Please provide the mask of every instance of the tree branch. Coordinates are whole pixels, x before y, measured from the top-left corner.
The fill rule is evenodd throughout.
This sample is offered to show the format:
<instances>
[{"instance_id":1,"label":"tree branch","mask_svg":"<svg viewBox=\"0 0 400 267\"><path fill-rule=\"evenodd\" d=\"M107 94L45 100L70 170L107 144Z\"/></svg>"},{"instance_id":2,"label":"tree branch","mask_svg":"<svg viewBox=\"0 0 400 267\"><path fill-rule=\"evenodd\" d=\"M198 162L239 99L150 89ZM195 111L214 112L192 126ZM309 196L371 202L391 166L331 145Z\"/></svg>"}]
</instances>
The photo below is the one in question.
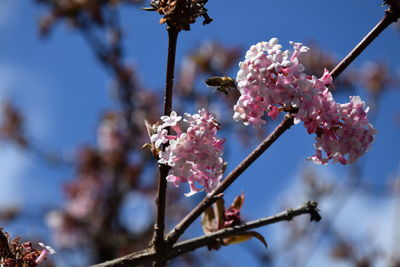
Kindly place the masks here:
<instances>
[{"instance_id":1,"label":"tree branch","mask_svg":"<svg viewBox=\"0 0 400 267\"><path fill-rule=\"evenodd\" d=\"M397 21L398 17L398 11L394 12L391 6L391 9L385 11L385 15L377 25L369 32L351 52L332 70L331 74L333 79L337 78L362 52L370 43L378 37L380 33L388 27L393 22Z\"/></svg>"},{"instance_id":2,"label":"tree branch","mask_svg":"<svg viewBox=\"0 0 400 267\"><path fill-rule=\"evenodd\" d=\"M172 246L189 226L212 204L215 196L225 191L247 168L280 137L285 131L291 127L294 123L293 117L289 114L287 114L284 119L266 139L254 150L233 170L213 192L202 200L181 222L177 224L173 230L167 235L167 242L169 246Z\"/></svg>"},{"instance_id":3,"label":"tree branch","mask_svg":"<svg viewBox=\"0 0 400 267\"><path fill-rule=\"evenodd\" d=\"M168 50L167 69L166 78L166 83L164 103L164 115L170 115L172 108L173 86L174 78L175 60L177 40L179 32L179 30L174 27L170 26L169 26L167 30L168 30L168 35L169 39Z\"/></svg>"},{"instance_id":4,"label":"tree branch","mask_svg":"<svg viewBox=\"0 0 400 267\"><path fill-rule=\"evenodd\" d=\"M264 226L283 221L289 221L298 216L309 213L311 221L319 221L321 218L318 211L316 202L310 201L299 207L294 209L289 209L275 215L256 220L237 226L223 229L208 235L205 235L181 242L173 246L169 252L165 256L165 258L161 258L159 254L154 251L154 249L149 249L138 252L113 260L92 266L93 267L115 267L132 266L144 264L157 260L166 261L177 257L183 254L208 245L219 240L219 239L242 233L248 230Z\"/></svg>"},{"instance_id":5,"label":"tree branch","mask_svg":"<svg viewBox=\"0 0 400 267\"><path fill-rule=\"evenodd\" d=\"M155 261L157 258L157 254L154 249L155 248L149 248L144 250L136 252L116 259L90 266L93 267L127 267L141 265Z\"/></svg>"},{"instance_id":6,"label":"tree branch","mask_svg":"<svg viewBox=\"0 0 400 267\"><path fill-rule=\"evenodd\" d=\"M162 254L164 254L166 250L165 237L164 239L165 221L166 195L167 183L166 178L170 169L168 165L162 164L159 167L159 183L157 195L156 199L157 211L156 220L154 228L154 236L152 242L156 251ZM164 102L164 115L170 115L172 108L173 89L174 75L175 63L176 47L179 30L174 27L167 27L169 40L168 47L167 71L166 76L166 82ZM168 128L168 133L170 130Z\"/></svg>"},{"instance_id":7,"label":"tree branch","mask_svg":"<svg viewBox=\"0 0 400 267\"><path fill-rule=\"evenodd\" d=\"M283 221L291 221L294 217L305 214L310 214L310 221L320 221L321 217L319 214L317 207L317 202L311 201L299 207L294 209L289 209L285 211L279 213L275 215L256 220L240 225L219 230L211 234L195 238L181 242L177 244L173 247L172 253L168 254L168 259L174 258L179 256L187 252L192 251L198 248L206 246L220 239L239 234L246 232L248 230L264 226Z\"/></svg>"}]
</instances>

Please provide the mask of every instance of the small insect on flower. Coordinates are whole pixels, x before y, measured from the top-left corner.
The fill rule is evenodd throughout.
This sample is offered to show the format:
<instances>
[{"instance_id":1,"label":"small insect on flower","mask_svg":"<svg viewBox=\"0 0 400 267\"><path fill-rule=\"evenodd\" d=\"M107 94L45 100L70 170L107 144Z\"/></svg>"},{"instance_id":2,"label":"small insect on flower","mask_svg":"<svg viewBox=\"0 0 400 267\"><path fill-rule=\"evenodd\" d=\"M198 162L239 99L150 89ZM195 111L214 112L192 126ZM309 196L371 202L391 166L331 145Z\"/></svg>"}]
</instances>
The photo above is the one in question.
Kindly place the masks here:
<instances>
[{"instance_id":1,"label":"small insect on flower","mask_svg":"<svg viewBox=\"0 0 400 267\"><path fill-rule=\"evenodd\" d=\"M213 76L215 77L211 77L206 80L206 83L208 86L217 87L216 90L217 90L224 93L226 95L228 95L229 89L234 88L232 89L237 89L237 86L235 81L233 78L226 76Z\"/></svg>"}]
</instances>

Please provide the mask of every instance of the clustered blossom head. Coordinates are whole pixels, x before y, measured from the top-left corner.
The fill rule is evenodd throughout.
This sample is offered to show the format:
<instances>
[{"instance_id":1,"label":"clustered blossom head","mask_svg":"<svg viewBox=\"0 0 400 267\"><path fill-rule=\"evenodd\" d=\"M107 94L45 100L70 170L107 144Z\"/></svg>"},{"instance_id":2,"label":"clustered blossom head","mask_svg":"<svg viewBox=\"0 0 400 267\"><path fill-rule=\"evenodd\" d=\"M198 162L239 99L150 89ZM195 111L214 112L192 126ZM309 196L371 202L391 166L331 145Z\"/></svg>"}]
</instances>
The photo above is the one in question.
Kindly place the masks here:
<instances>
[{"instance_id":1,"label":"clustered blossom head","mask_svg":"<svg viewBox=\"0 0 400 267\"><path fill-rule=\"evenodd\" d=\"M339 117L335 125L330 128L320 130L320 133L317 132L316 143L316 155L310 157L315 163L326 164L330 158L335 162L339 162L343 164L353 163L367 151L371 143L373 142L376 131L367 119L368 108L365 107L365 102L361 101L360 96L350 96L350 102L345 104L336 104L337 110ZM322 157L322 151L325 151L326 157Z\"/></svg>"},{"instance_id":2,"label":"clustered blossom head","mask_svg":"<svg viewBox=\"0 0 400 267\"><path fill-rule=\"evenodd\" d=\"M190 188L190 192L184 195L190 196L200 191L204 190L209 193L218 186L225 168L225 164L222 158L224 140L216 136L219 125L216 121L214 115L205 109L201 109L198 113L193 115L185 113L182 121L182 116L177 116L176 112L172 111L170 116L161 116L163 124L157 127L157 131L151 137L151 141L156 148L160 150L158 154L159 158L159 163L166 164L171 167L169 174L166 179L171 182L176 186L187 182ZM205 189L197 188L196 183L202 186ZM166 145L165 150L161 150L162 144ZM169 127L174 134L167 132Z\"/></svg>"},{"instance_id":3,"label":"clustered blossom head","mask_svg":"<svg viewBox=\"0 0 400 267\"><path fill-rule=\"evenodd\" d=\"M279 107L299 107L302 94L301 84L307 83L307 77L301 73L304 71L304 66L298 62L298 57L301 53L306 52L308 48L299 43L292 43L295 50L292 54L287 50L282 51L277 39L273 38L268 42L260 42L253 46L246 52L245 61L239 63L240 70L237 75L238 88L241 94L236 105L234 107L234 119L238 121L242 120L245 125L251 125L258 129L266 121L261 118L267 113L273 118L277 117L279 113Z\"/></svg>"},{"instance_id":4,"label":"clustered blossom head","mask_svg":"<svg viewBox=\"0 0 400 267\"><path fill-rule=\"evenodd\" d=\"M364 102L358 97L350 97L350 103L344 104L337 104L327 87L332 84L332 78L328 70L324 70L324 75L320 78L304 73L304 67L299 61L299 55L310 49L300 43L289 42L294 47L294 52L282 51L277 39L273 38L268 42L260 42L253 46L247 51L244 62L239 63L240 69L236 78L241 96L234 108L234 119L243 121L245 125L251 125L257 129L265 122L264 118L265 113L273 119L277 118L281 111L290 110L296 110L294 117L296 123L303 121L308 133L316 133L316 154L309 158L319 164L325 164L331 159L335 162L346 164L354 162L367 151L374 138L375 130L367 118L367 109ZM322 155L324 150L326 155Z\"/></svg>"}]
</instances>

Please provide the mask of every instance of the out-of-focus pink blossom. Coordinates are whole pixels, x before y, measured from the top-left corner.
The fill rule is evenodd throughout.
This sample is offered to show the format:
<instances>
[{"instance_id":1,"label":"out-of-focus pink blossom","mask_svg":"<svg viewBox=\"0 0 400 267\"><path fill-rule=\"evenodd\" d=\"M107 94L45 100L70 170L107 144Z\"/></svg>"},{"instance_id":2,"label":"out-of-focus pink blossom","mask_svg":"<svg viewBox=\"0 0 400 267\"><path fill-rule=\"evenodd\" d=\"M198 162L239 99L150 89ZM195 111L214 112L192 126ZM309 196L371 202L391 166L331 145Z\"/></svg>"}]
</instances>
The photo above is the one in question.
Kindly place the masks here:
<instances>
[{"instance_id":1,"label":"out-of-focus pink blossom","mask_svg":"<svg viewBox=\"0 0 400 267\"><path fill-rule=\"evenodd\" d=\"M236 78L241 95L234 107L234 114L233 118L237 121L243 121L245 125L251 125L257 129L265 122L264 118L265 113L273 119L277 118L280 112L289 109L298 111L294 115L295 123L303 122L309 134L316 133L316 154L309 158L319 164L325 164L330 160L344 164L352 163L365 153L374 139L375 129L368 121L367 116L368 108L365 108L365 103L358 97L350 97L350 102L345 104L337 104L327 87L332 84L332 77L329 71L325 69L321 79L304 73L304 67L297 59L301 53L308 52L308 48L299 43L289 42L294 47L294 52L282 51L277 39L273 38L268 42L260 42L250 47L245 56L245 60L239 64L240 69Z\"/></svg>"},{"instance_id":2,"label":"out-of-focus pink blossom","mask_svg":"<svg viewBox=\"0 0 400 267\"><path fill-rule=\"evenodd\" d=\"M126 142L126 130L127 132L126 126L122 118L116 114L109 112L104 117L98 129L98 144L101 151L107 152L111 152L123 149Z\"/></svg>"},{"instance_id":3,"label":"out-of-focus pink blossom","mask_svg":"<svg viewBox=\"0 0 400 267\"><path fill-rule=\"evenodd\" d=\"M156 147L160 147L161 143L167 144L165 151L159 151L159 163L169 165L171 168L167 177L167 181L171 182L177 187L182 183L188 183L190 188L190 192L184 195L190 196L200 191L204 190L209 193L218 186L224 170L224 161L222 160L224 139L221 139L216 136L219 125L216 121L214 115L203 108L198 113L193 115L185 113L183 121L178 124L182 117L178 115L173 111L170 116L162 116L161 118L164 123L157 128L157 133L151 136L151 140ZM174 134L166 135L164 131L168 127L172 127ZM199 185L204 188L198 188Z\"/></svg>"},{"instance_id":4,"label":"out-of-focus pink blossom","mask_svg":"<svg viewBox=\"0 0 400 267\"><path fill-rule=\"evenodd\" d=\"M105 185L103 177L94 175L80 175L78 181L68 184L65 188L66 193L69 193L70 199L66 204L65 211L71 216L77 219L83 219L88 216L91 216L92 212L95 210L97 203L96 201L98 197L102 192L102 190Z\"/></svg>"},{"instance_id":5,"label":"out-of-focus pink blossom","mask_svg":"<svg viewBox=\"0 0 400 267\"><path fill-rule=\"evenodd\" d=\"M83 245L86 245L86 237L84 232L80 230L75 221L72 217L69 217L69 215L59 211L51 211L46 217L46 223L51 227L54 232L53 238L58 247L63 248L72 248Z\"/></svg>"}]
</instances>

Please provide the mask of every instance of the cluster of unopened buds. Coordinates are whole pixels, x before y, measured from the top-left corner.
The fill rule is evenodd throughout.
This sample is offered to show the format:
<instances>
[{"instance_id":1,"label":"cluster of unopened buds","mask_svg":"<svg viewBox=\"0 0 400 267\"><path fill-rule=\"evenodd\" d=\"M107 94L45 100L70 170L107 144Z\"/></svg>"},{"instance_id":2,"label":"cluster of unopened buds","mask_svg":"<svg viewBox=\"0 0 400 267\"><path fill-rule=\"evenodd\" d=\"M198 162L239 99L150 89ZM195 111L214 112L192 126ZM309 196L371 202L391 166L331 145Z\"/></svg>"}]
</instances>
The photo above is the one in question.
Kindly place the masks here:
<instances>
[{"instance_id":1,"label":"cluster of unopened buds","mask_svg":"<svg viewBox=\"0 0 400 267\"><path fill-rule=\"evenodd\" d=\"M326 164L330 160L344 164L353 163L367 151L374 138L375 130L367 118L368 109L358 96L352 96L349 103L341 104L335 102L328 88L332 83L332 78L329 71L325 70L323 76L319 78L304 73L304 67L299 61L299 55L310 49L300 43L290 42L294 49L293 53L282 49L276 38L272 38L269 42L260 42L252 46L247 52L244 61L239 64L240 68L236 79L238 89L241 95L234 107L234 120L243 121L245 125L250 125L257 128L266 122L262 119L266 113L273 119L277 118L281 111L293 110L297 111L294 115L295 123L303 122L308 132L316 134L316 154L308 158L319 164Z\"/></svg>"},{"instance_id":2,"label":"cluster of unopened buds","mask_svg":"<svg viewBox=\"0 0 400 267\"><path fill-rule=\"evenodd\" d=\"M190 192L184 195L190 196L204 189L208 194L219 185L225 168L225 163L222 158L224 140L216 136L219 125L215 119L215 115L204 109L200 109L198 113L193 115L185 113L183 118L174 111L171 112L170 116L161 116L163 124L155 126L154 134L151 135L151 141L157 152L160 164L167 164L170 168L169 175L166 177L167 181L171 182L176 186L187 182L190 188ZM201 185L201 189L196 184Z\"/></svg>"}]
</instances>

